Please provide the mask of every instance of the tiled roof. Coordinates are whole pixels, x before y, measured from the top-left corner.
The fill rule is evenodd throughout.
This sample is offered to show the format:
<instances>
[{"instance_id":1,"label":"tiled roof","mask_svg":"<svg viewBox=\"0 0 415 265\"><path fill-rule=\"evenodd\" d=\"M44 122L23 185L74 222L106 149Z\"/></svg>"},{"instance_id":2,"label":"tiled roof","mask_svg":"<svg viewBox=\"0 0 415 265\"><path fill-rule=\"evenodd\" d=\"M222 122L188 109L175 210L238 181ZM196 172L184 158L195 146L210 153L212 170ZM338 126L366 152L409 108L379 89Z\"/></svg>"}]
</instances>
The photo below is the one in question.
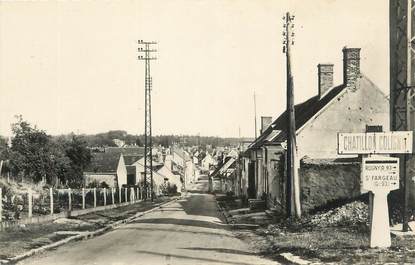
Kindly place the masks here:
<instances>
[{"instance_id":1,"label":"tiled roof","mask_svg":"<svg viewBox=\"0 0 415 265\"><path fill-rule=\"evenodd\" d=\"M304 102L300 104L295 105L295 125L298 130L301 127L324 107L342 91L346 86L342 84L338 86L331 89L324 97L320 99L318 95L311 98ZM286 140L288 118L287 111L284 111L277 119L273 121L271 125L250 145L249 149L254 149L261 146L267 139L272 138L271 141L276 142L282 142ZM270 136L275 130L281 131L278 135Z\"/></svg>"},{"instance_id":2,"label":"tiled roof","mask_svg":"<svg viewBox=\"0 0 415 265\"><path fill-rule=\"evenodd\" d=\"M125 165L131 165L133 164L142 158L144 155L140 156L142 155L123 155L124 159Z\"/></svg>"},{"instance_id":3,"label":"tiled roof","mask_svg":"<svg viewBox=\"0 0 415 265\"><path fill-rule=\"evenodd\" d=\"M105 150L106 153L116 153L120 154L121 152L124 156L127 155L134 155L143 157L144 155L145 150L144 147L106 147Z\"/></svg>"},{"instance_id":4,"label":"tiled roof","mask_svg":"<svg viewBox=\"0 0 415 265\"><path fill-rule=\"evenodd\" d=\"M117 170L119 160L121 155L118 153L107 153L103 152L105 153L92 153L91 161L90 165L86 168L85 172L116 172Z\"/></svg>"}]
</instances>

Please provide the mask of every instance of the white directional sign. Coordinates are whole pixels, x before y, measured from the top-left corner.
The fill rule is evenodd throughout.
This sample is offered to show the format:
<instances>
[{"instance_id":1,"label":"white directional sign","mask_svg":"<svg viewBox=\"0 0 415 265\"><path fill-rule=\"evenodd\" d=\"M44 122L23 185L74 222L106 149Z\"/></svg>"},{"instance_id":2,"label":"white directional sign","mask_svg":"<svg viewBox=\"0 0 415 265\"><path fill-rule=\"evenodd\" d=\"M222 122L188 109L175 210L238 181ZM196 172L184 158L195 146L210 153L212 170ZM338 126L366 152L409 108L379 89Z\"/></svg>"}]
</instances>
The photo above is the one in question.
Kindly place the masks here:
<instances>
[{"instance_id":1,"label":"white directional sign","mask_svg":"<svg viewBox=\"0 0 415 265\"><path fill-rule=\"evenodd\" d=\"M338 154L389 154L412 153L413 141L413 135L412 131L393 131L391 132L382 132L360 133L338 133Z\"/></svg>"},{"instance_id":2,"label":"white directional sign","mask_svg":"<svg viewBox=\"0 0 415 265\"><path fill-rule=\"evenodd\" d=\"M376 192L388 192L394 190L399 189L399 158L389 157L369 157L367 158L363 158L362 171L362 186L364 190Z\"/></svg>"}]
</instances>

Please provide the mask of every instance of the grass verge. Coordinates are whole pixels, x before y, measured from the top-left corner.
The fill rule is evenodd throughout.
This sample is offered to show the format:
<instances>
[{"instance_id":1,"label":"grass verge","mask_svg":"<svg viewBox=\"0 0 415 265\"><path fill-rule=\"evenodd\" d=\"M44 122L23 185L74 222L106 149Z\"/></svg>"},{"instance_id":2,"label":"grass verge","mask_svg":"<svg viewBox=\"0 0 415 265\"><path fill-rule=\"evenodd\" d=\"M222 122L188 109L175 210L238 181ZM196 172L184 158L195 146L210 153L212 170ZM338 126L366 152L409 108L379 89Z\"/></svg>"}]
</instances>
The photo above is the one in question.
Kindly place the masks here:
<instances>
[{"instance_id":1,"label":"grass verge","mask_svg":"<svg viewBox=\"0 0 415 265\"><path fill-rule=\"evenodd\" d=\"M7 228L0 233L0 259L7 259L24 253L29 250L50 244L76 234L78 232L93 231L120 220L126 219L134 215L138 212L147 211L159 204L172 199L171 197L162 197L156 199L153 203L149 201L128 205L121 207L87 214L64 220L61 222L51 222L39 224L32 224L21 226ZM67 231L65 234L57 232Z\"/></svg>"}]
</instances>

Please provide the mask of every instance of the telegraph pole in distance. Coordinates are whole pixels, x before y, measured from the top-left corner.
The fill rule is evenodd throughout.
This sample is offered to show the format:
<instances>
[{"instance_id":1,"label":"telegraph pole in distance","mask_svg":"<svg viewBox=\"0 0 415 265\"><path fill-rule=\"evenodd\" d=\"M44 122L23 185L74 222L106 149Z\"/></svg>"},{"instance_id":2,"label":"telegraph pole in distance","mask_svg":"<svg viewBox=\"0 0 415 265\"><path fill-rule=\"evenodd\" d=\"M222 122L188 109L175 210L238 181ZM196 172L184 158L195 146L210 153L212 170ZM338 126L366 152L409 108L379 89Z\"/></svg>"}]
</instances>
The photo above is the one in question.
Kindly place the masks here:
<instances>
[{"instance_id":1,"label":"telegraph pole in distance","mask_svg":"<svg viewBox=\"0 0 415 265\"><path fill-rule=\"evenodd\" d=\"M150 190L151 201L154 201L153 186L152 157L152 134L151 111L151 101L152 79L150 72L150 60L156 60L157 58L152 56L153 53L157 51L157 50L150 48L154 45L158 43L153 41L148 41L138 40L138 51L140 54L137 59L145 61L145 135L144 169L144 177L145 199L147 199L147 194Z\"/></svg>"},{"instance_id":2,"label":"telegraph pole in distance","mask_svg":"<svg viewBox=\"0 0 415 265\"><path fill-rule=\"evenodd\" d=\"M287 87L287 108L286 112L288 117L287 124L287 177L286 205L287 213L291 217L295 216L299 219L301 216L300 193L299 181L296 152L296 133L295 118L294 95L294 87L293 78L291 70L291 58L290 49L294 42L294 34L293 30L294 26L293 21L295 16L287 12L283 19L284 19L283 46L283 51L286 55Z\"/></svg>"},{"instance_id":3,"label":"telegraph pole in distance","mask_svg":"<svg viewBox=\"0 0 415 265\"><path fill-rule=\"evenodd\" d=\"M257 137L257 120L256 105L256 98L255 89L254 92L253 96L254 104L254 118L255 134L255 140Z\"/></svg>"}]
</instances>

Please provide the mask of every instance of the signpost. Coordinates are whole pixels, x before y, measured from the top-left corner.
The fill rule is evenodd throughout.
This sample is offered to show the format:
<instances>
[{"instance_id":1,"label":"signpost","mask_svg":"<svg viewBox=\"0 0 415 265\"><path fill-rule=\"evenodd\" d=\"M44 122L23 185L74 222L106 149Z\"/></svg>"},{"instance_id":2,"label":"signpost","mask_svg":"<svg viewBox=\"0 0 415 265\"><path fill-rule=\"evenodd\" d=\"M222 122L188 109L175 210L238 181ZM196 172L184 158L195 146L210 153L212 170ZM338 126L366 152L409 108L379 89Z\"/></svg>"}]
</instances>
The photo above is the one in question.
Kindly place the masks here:
<instances>
[{"instance_id":1,"label":"signpost","mask_svg":"<svg viewBox=\"0 0 415 265\"><path fill-rule=\"evenodd\" d=\"M399 189L399 158L385 156L391 154L405 154L412 153L413 143L413 135L412 131L394 131L392 132L377 132L355 133L338 133L338 154L343 155L350 155L354 154L365 155L362 159L361 184L362 192L369 192L373 193L373 205L369 202L371 226L370 245L371 248L378 247L390 247L391 245L387 196L391 190Z\"/></svg>"},{"instance_id":2,"label":"signpost","mask_svg":"<svg viewBox=\"0 0 415 265\"><path fill-rule=\"evenodd\" d=\"M391 157L369 157L363 158L362 165L362 188L367 191L377 192L375 191L388 192L394 190L399 189L399 158Z\"/></svg>"},{"instance_id":3,"label":"signpost","mask_svg":"<svg viewBox=\"0 0 415 265\"><path fill-rule=\"evenodd\" d=\"M377 132L355 133L338 133L338 153L343 155L352 154L405 154L412 153L413 134L412 131L393 131L391 132Z\"/></svg>"}]
</instances>

